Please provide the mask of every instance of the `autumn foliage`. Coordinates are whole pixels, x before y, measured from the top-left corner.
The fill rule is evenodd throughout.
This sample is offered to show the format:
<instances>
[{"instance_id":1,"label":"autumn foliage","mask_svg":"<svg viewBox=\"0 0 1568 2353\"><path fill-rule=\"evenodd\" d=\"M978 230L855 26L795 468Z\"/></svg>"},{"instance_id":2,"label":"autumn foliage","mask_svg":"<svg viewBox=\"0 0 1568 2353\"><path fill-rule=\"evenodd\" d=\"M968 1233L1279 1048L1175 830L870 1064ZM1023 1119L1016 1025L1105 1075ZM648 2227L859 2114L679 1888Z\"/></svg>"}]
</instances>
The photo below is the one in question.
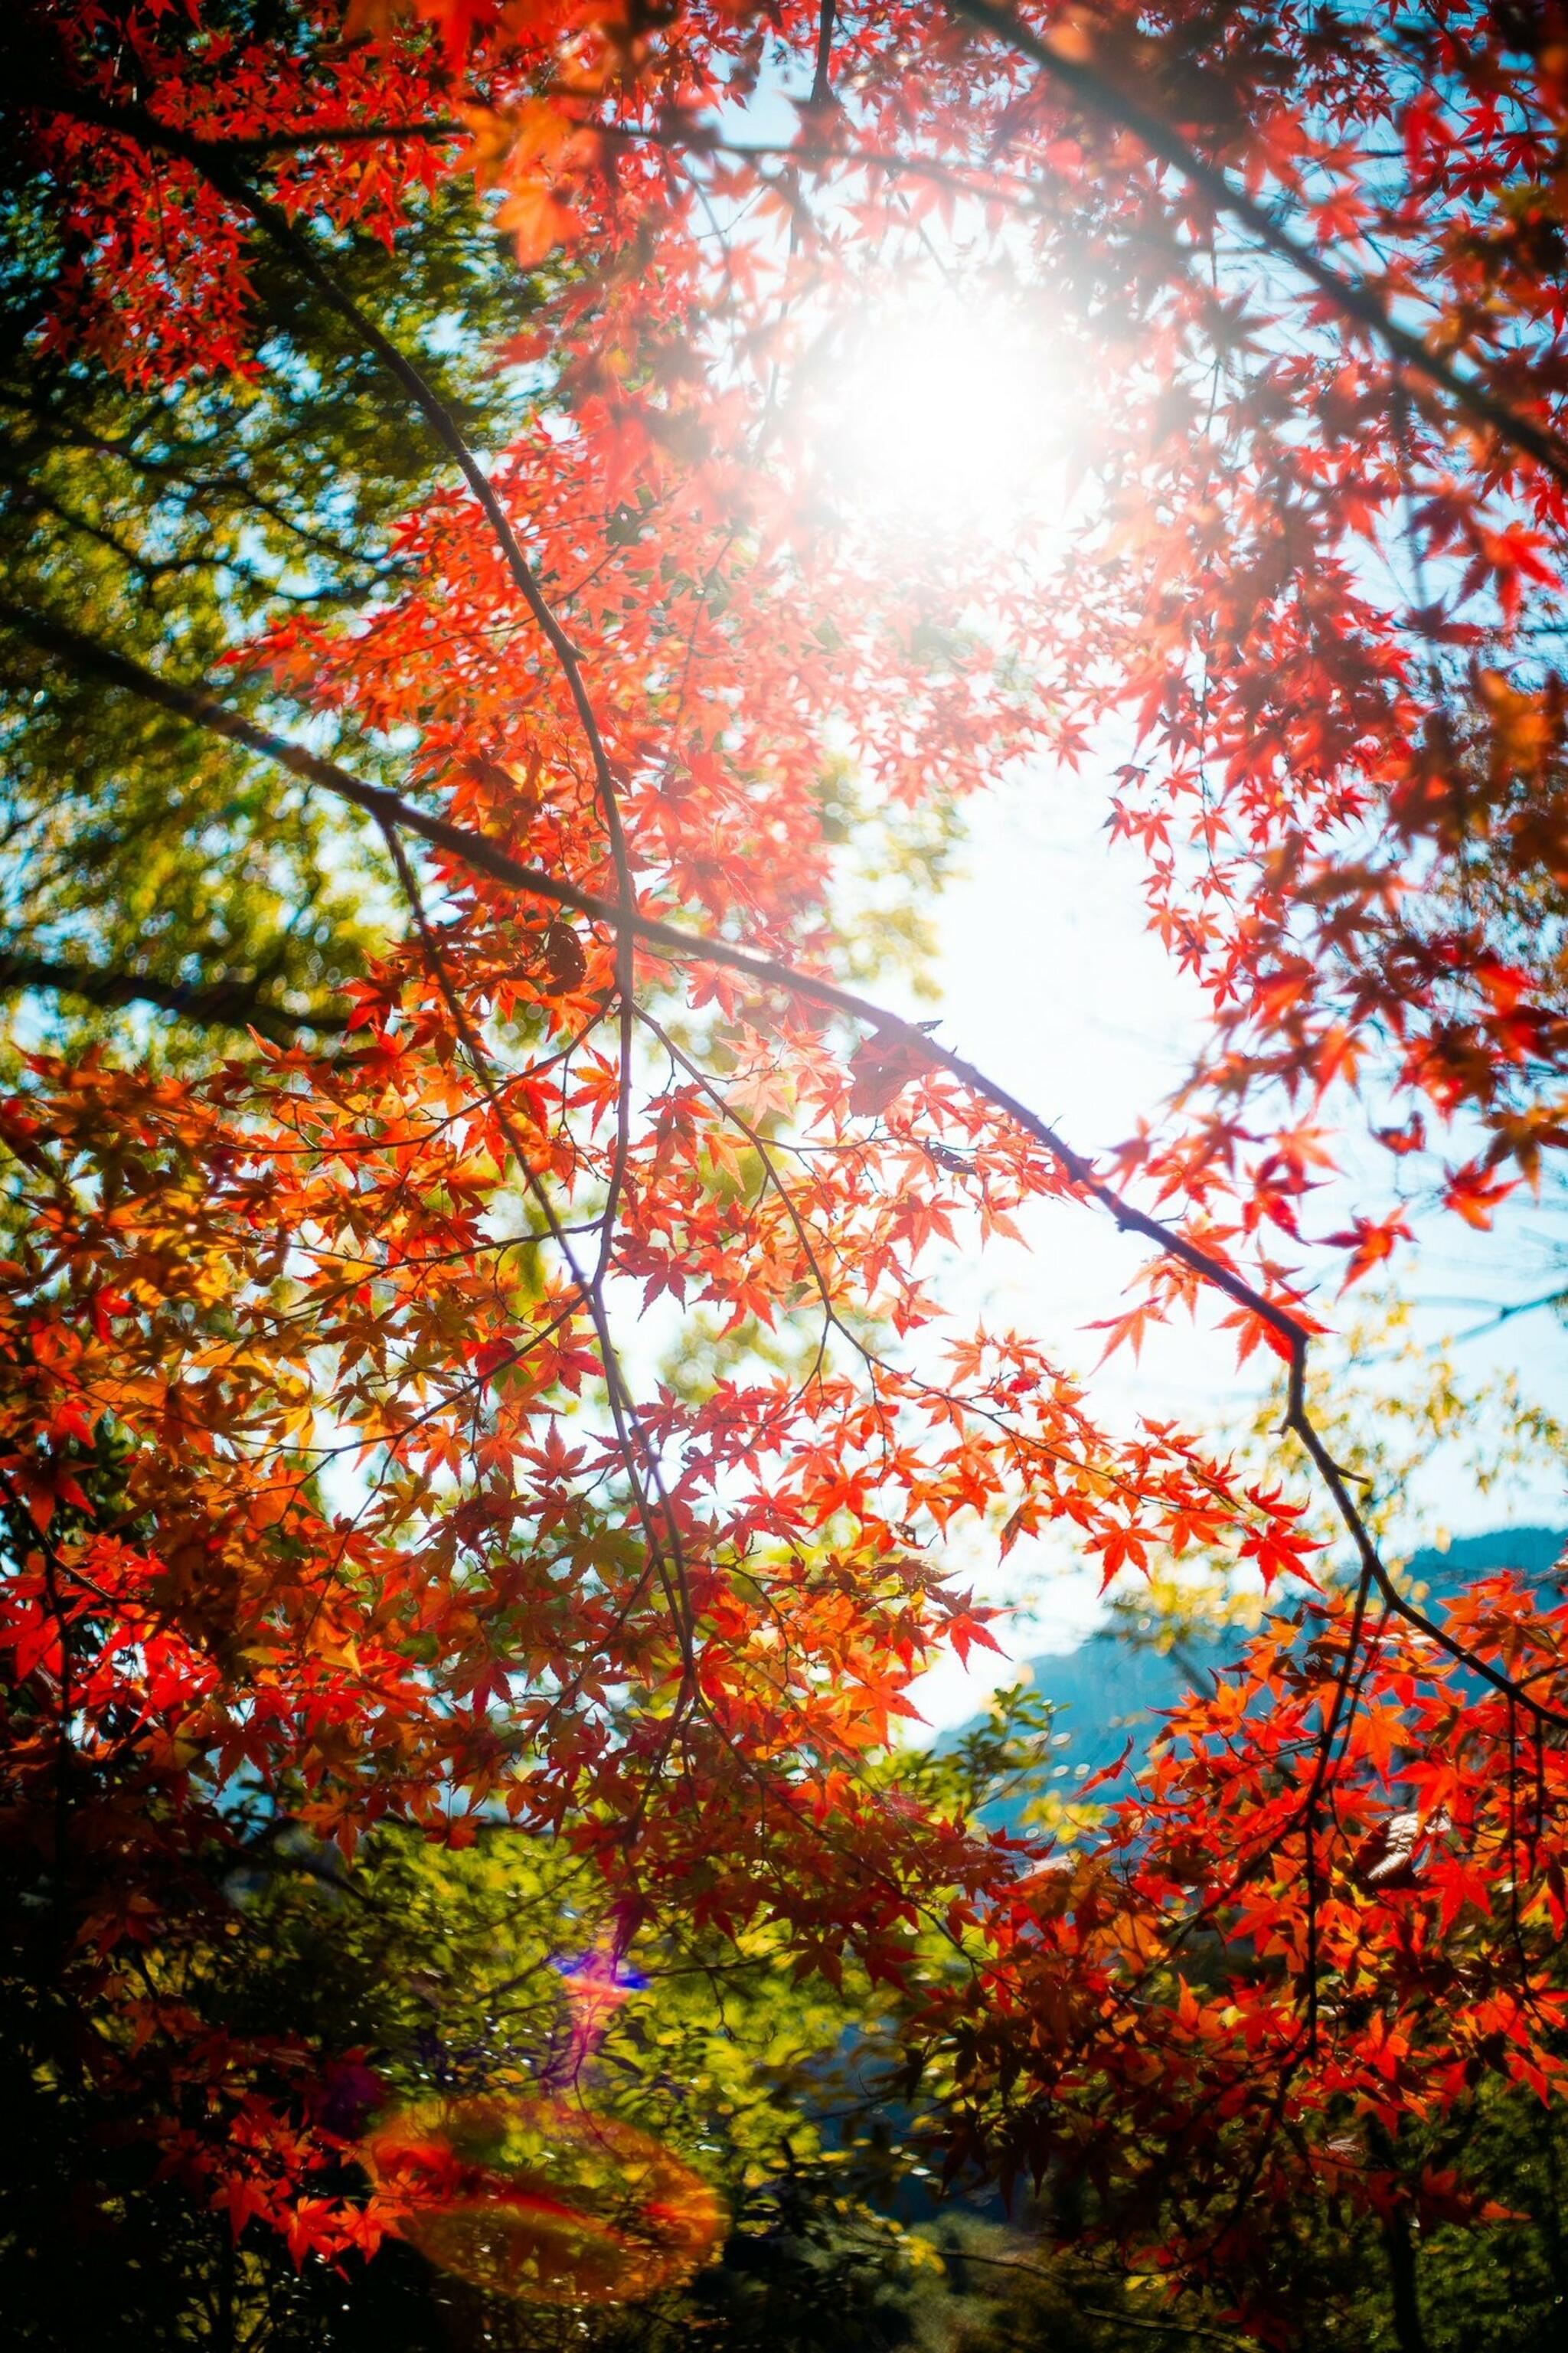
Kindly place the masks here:
<instances>
[{"instance_id":1,"label":"autumn foliage","mask_svg":"<svg viewBox=\"0 0 1568 2353\"><path fill-rule=\"evenodd\" d=\"M1568 805L1563 680L1566 24L1541 9L1021 8L447 0L258 8L31 0L4 27L5 105L47 268L19 349L142 402L268 373L261 265L330 311L437 476L397 528L384 586L349 608L277 606L212 663L111 641L68 598L6 588L0 608L30 691L83 680L132 728L153 711L326 807L383 861L386 938L319 1032L276 996L181 1059L110 1043L22 1060L0 1113L14 1209L0 1310L6 1822L25 1969L61 1989L43 2032L60 2076L137 2085L161 2161L201 2195L329 2256L398 2226L395 2194L342 2190L346 2130L308 2038L237 2034L141 1958L217 1933L225 1873L270 1809L342 1852L393 1820L459 1845L497 1817L591 1857L628 1946L674 1915L723 1936L773 1920L803 1973L858 1964L904 2002L910 2064L945 2087L952 2164L1011 2179L1081 2176L1119 2244L1276 2332L1267 2214L1291 2200L1461 2216L1481 2203L1458 2170L1408 2179L1389 2152L1403 2118L1442 2115L1499 2071L1552 2100L1562 2071L1568 1620L1552 1596L1498 1580L1430 1620L1403 1602L1302 1400L1302 1367L1342 1284L1394 1258L1419 1219L1486 1222L1563 1146ZM865 991L844 841L874 817L939 814L1022 763L1078 777L1140 860L1151 923L1213 1013L1184 1098L1098 1158ZM874 1762L932 1656L997 1636L945 1563L955 1533L1006 1548L1055 1525L1110 1578L1204 1546L1258 1571L1280 1609L1215 1695L1191 1698L1097 1831L1054 1853L913 1803ZM846 333L931 258L1010 316L1048 317L1066 392L1045 430L1050 494L999 542L874 515L824 456L824 375ZM1278 1477L1261 1484L1173 1422L1114 1429L1040 1335L973 1327L943 1302L942 1271L1046 1202L1142 1236L1147 1271L1105 1314L1112 1346L1199 1302L1279 1358L1290 1389ZM397 240L456 187L506 245L517 322L490 355L523 388L510 438L484 448L339 273L352 237ZM1354 1134L1358 1204L1325 1234L1311 1195ZM1349 1581L1333 1582L1292 1469L1341 1514Z\"/></svg>"}]
</instances>

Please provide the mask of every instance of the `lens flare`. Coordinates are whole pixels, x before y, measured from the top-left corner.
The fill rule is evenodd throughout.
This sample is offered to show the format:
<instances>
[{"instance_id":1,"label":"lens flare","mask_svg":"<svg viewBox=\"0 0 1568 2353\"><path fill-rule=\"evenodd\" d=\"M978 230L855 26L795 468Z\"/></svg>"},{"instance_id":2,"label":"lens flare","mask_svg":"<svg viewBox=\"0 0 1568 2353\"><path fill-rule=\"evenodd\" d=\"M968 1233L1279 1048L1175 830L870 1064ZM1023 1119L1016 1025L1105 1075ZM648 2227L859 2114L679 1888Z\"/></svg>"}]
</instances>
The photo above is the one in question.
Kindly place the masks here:
<instances>
[{"instance_id":1,"label":"lens flare","mask_svg":"<svg viewBox=\"0 0 1568 2353\"><path fill-rule=\"evenodd\" d=\"M619 2009L647 1984L647 1977L628 1964L618 1944L597 1946L588 1952L559 1960L554 1964L563 1979L571 2025L568 2051L569 2072L574 2072L595 2053Z\"/></svg>"},{"instance_id":2,"label":"lens flare","mask_svg":"<svg viewBox=\"0 0 1568 2353\"><path fill-rule=\"evenodd\" d=\"M708 2183L661 2144L626 2124L562 2102L486 2094L417 2102L378 2122L361 2142L361 2160L395 2215L394 2227L431 2261L486 2293L548 2306L612 2305L643 2300L688 2279L706 2261L725 2226L724 2208Z\"/></svg>"}]
</instances>

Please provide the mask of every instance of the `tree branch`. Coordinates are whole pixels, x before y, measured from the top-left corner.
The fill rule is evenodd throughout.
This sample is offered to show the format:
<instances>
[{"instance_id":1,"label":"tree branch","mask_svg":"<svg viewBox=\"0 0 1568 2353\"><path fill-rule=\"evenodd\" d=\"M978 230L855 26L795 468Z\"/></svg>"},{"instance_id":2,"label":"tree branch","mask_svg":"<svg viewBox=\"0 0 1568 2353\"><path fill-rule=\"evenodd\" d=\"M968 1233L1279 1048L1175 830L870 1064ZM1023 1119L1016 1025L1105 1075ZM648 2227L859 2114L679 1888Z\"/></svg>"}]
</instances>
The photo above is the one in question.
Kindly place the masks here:
<instances>
[{"instance_id":1,"label":"tree branch","mask_svg":"<svg viewBox=\"0 0 1568 2353\"><path fill-rule=\"evenodd\" d=\"M437 143L457 142L471 136L461 122L451 119L437 118L402 123L385 122L329 126L300 125L247 137L242 136L205 142L210 147L235 156L258 157L294 153L315 146L351 146L400 139L420 142Z\"/></svg>"},{"instance_id":2,"label":"tree branch","mask_svg":"<svg viewBox=\"0 0 1568 2353\"><path fill-rule=\"evenodd\" d=\"M291 1043L300 1030L334 1035L346 1029L346 1016L318 1007L299 1014L266 1000L253 984L238 980L189 984L163 982L151 976L80 965L20 951L0 951L0 992L37 989L75 997L98 1007L122 1008L142 1002L202 1025L237 1029L251 1027L277 1043Z\"/></svg>"},{"instance_id":3,"label":"tree branch","mask_svg":"<svg viewBox=\"0 0 1568 2353\"><path fill-rule=\"evenodd\" d=\"M251 749L367 813L380 825L396 825L488 879L560 905L613 929L624 921L620 903L521 861L486 837L432 816L387 788L366 783L331 760L294 744L200 690L164 678L86 637L60 619L37 614L0 594L0 616L46 651ZM942 1070L998 1109L1045 1148L1072 1180L1126 1230L1137 1233L1261 1318L1291 1351L1306 1346L1307 1326L1173 1228L1136 1208L1095 1173L1092 1164L1019 1100L967 1060L934 1043L918 1025L839 985L734 943L694 933L641 912L633 902L627 927L646 947L678 960L710 964L843 1015L907 1047L927 1067Z\"/></svg>"},{"instance_id":4,"label":"tree branch","mask_svg":"<svg viewBox=\"0 0 1568 2353\"><path fill-rule=\"evenodd\" d=\"M830 102L832 97L831 78L831 53L835 25L835 0L821 0L813 86L807 104L812 112L819 111Z\"/></svg>"},{"instance_id":5,"label":"tree branch","mask_svg":"<svg viewBox=\"0 0 1568 2353\"><path fill-rule=\"evenodd\" d=\"M1235 184L1221 167L1206 159L1163 118L1128 96L1086 59L1065 55L994 0L949 0L954 14L1029 58L1063 91L1100 121L1131 133L1153 158L1179 174L1214 206L1310 283L1342 317L1371 332L1402 366L1447 395L1469 417L1526 455L1568 490L1568 447L1558 436L1521 412L1477 377L1463 375L1412 332L1396 322L1373 289L1347 279L1289 233L1261 203Z\"/></svg>"}]
</instances>

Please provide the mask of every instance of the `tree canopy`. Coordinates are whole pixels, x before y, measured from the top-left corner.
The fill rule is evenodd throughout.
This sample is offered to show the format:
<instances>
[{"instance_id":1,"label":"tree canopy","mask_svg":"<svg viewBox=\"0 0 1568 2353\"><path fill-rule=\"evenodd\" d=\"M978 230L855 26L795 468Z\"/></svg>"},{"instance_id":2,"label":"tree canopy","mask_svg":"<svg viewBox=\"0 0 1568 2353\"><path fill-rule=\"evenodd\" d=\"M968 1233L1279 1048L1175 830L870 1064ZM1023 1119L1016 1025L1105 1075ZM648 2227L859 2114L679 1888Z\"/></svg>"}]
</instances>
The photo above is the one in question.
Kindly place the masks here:
<instances>
[{"instance_id":1,"label":"tree canopy","mask_svg":"<svg viewBox=\"0 0 1568 2353\"><path fill-rule=\"evenodd\" d=\"M7 1905L25 2073L82 2117L111 2112L163 2181L300 2256L358 2261L437 2201L525 2212L534 2290L552 2229L638 2294L637 2222L583 2218L475 2107L389 2169L331 2097L331 2021L268 2018L224 1986L245 1871L285 1835L336 1873L416 1831L461 1854L500 1836L592 1883L577 1918L609 1981L673 1939L867 1992L953 2178L1037 2191L1062 2225L1266 2340L1300 2335L1279 2217L1408 2235L1489 2211L1461 2155L1487 2103L1560 2095L1568 1697L1556 1588L1497 1575L1428 1611L1402 1588L1310 1381L1340 1293L1451 1218L1479 1230L1565 1145L1564 237L1568 27L1554 6L948 6L634 0L24 0L3 26L5 888L0 975L16 997L0 1130L9 1165L0 1324ZM963 804L1005 774L1097 795L1206 1026L1190 1082L1124 1141L1072 1136L902 1012ZM1201 1553L1260 1577L1270 1607L1232 1674L1178 1710L1129 1797L1020 1839L887 1752L918 1672L945 1647L994 1643L995 1612L954 1570L1057 1528L1110 1580ZM1265 1464L1167 1418L1120 1428L1057 1335L979 1323L952 1269L987 1244L1097 1217L1142 1242L1144 1271L1103 1319L1112 1349L1193 1309L1281 1366L1280 1428ZM912 316L1007 354L1019 378L984 518L964 462L985 416L952 413L917 491L889 506L856 367ZM543 2040L524 2073L564 2149L586 2112Z\"/></svg>"}]
</instances>

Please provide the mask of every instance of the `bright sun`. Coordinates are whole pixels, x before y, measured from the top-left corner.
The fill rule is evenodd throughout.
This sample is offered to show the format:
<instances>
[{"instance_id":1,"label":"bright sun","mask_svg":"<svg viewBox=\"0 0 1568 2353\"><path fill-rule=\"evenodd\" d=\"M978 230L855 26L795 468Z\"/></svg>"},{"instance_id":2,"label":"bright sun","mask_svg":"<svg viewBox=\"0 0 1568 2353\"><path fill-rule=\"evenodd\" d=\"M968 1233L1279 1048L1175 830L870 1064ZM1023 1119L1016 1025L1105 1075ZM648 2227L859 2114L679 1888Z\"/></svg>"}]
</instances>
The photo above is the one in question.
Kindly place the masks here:
<instances>
[{"instance_id":1,"label":"bright sun","mask_svg":"<svg viewBox=\"0 0 1568 2353\"><path fill-rule=\"evenodd\" d=\"M926 293L872 311L846 329L816 381L818 455L835 495L872 520L936 535L994 538L1007 533L1051 495L1059 496L1070 405L1061 345L1038 322L1000 305L980 307Z\"/></svg>"}]
</instances>

